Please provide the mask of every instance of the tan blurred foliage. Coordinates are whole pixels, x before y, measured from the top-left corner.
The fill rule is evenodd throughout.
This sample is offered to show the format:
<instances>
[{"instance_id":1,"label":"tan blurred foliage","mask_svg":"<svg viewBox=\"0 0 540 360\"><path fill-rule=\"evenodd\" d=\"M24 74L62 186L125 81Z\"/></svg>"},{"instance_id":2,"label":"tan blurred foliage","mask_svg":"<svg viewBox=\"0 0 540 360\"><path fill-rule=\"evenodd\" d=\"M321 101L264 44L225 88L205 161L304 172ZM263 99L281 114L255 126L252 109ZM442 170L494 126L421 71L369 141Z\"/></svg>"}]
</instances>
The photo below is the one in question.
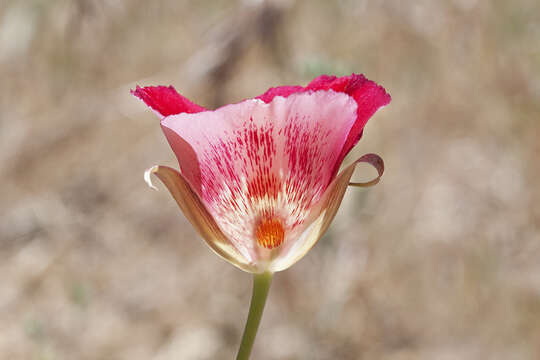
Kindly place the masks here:
<instances>
[{"instance_id":1,"label":"tan blurred foliage","mask_svg":"<svg viewBox=\"0 0 540 360\"><path fill-rule=\"evenodd\" d=\"M142 172L153 164L177 165L153 114L128 93L135 84L172 84L185 95L210 108L254 96L277 84L304 84L319 73L363 73L385 86L394 100L371 120L354 155L375 151L385 157L387 170L380 185L365 191L351 188L329 233L301 262L276 276L254 351L253 359L465 359L540 359L540 141L540 3L534 0L370 1L224 1L2 0L0 6L0 359L153 359L233 359L249 303L250 277L216 257L199 239L166 191L153 192L143 183Z\"/></svg>"}]
</instances>

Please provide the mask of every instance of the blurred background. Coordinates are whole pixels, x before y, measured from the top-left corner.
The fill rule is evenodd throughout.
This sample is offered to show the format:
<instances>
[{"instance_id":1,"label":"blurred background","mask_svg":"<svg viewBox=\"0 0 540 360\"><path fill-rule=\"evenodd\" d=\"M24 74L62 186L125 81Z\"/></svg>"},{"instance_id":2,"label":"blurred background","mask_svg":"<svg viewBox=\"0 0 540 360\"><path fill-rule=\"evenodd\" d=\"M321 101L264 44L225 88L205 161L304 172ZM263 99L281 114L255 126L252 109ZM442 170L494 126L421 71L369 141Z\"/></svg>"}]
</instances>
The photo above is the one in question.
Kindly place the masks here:
<instances>
[{"instance_id":1,"label":"blurred background","mask_svg":"<svg viewBox=\"0 0 540 360\"><path fill-rule=\"evenodd\" d=\"M366 1L340 0L224 1L0 0L0 330L0 359L100 359L105 360L232 359L239 343L251 292L251 277L216 257L196 234L165 189L153 193L143 182L143 170L155 164L177 165L153 113L128 93L135 85L170 84L198 103L211 108L260 94L273 85L306 84L316 75L362 73L386 87L394 101L374 116L350 158L373 151L385 158L387 170L379 186L365 190L350 187L330 232L294 267L276 275L254 351L253 359L440 359L540 359L540 350L540 98L540 3L534 0L504 1Z\"/></svg>"}]
</instances>

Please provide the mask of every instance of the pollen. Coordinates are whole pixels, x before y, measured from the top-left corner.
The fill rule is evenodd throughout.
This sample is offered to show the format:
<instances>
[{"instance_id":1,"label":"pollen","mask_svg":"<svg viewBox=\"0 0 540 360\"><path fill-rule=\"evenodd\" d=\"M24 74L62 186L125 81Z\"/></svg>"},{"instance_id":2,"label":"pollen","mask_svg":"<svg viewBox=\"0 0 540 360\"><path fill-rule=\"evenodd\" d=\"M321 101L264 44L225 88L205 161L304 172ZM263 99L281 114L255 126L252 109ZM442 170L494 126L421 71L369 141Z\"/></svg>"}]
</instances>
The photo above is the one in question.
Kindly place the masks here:
<instances>
[{"instance_id":1,"label":"pollen","mask_svg":"<svg viewBox=\"0 0 540 360\"><path fill-rule=\"evenodd\" d=\"M267 249L272 249L278 247L283 243L284 239L284 230L283 226L282 221L274 217L269 218L263 218L257 225L255 231L255 236L258 244L263 247Z\"/></svg>"}]
</instances>

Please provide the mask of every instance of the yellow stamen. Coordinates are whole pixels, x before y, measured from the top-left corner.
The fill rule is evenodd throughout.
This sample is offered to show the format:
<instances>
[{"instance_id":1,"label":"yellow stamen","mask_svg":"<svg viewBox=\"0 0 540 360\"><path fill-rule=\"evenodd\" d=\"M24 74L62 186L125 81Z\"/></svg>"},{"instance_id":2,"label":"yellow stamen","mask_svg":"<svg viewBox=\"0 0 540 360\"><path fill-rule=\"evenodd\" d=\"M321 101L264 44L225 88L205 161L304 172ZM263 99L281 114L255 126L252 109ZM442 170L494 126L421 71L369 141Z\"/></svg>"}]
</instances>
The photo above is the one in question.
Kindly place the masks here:
<instances>
[{"instance_id":1,"label":"yellow stamen","mask_svg":"<svg viewBox=\"0 0 540 360\"><path fill-rule=\"evenodd\" d=\"M283 243L284 237L284 230L282 222L278 219L274 217L262 219L258 224L255 230L255 234L258 244L263 247L267 249L272 249L278 247Z\"/></svg>"}]
</instances>

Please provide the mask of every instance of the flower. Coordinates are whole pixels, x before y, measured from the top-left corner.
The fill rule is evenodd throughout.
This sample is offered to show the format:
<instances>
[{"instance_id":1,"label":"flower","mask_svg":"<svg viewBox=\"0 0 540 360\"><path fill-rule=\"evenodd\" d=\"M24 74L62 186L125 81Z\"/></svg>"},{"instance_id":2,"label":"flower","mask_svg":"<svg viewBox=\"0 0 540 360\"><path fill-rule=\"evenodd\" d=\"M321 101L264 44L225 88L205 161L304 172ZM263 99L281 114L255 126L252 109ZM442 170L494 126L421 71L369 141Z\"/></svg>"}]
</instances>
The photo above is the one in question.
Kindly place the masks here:
<instances>
[{"instance_id":1,"label":"flower","mask_svg":"<svg viewBox=\"0 0 540 360\"><path fill-rule=\"evenodd\" d=\"M213 110L207 110L177 93L172 86L137 87L132 93L143 101L160 116L162 129L178 160L181 172L165 166L154 166L145 172L145 179L151 187L150 175L154 174L164 183L186 216L211 248L219 255L241 269L250 273L274 272L284 270L303 257L325 232L336 214L357 162L368 162L377 169L379 176L371 182L357 185L364 186L376 184L383 173L383 161L376 155L368 153L337 174L345 157L359 140L368 119L381 107L389 103L391 98L382 87L360 75L353 74L343 77L321 75L306 86L284 86L271 88L260 96Z\"/></svg>"}]
</instances>

